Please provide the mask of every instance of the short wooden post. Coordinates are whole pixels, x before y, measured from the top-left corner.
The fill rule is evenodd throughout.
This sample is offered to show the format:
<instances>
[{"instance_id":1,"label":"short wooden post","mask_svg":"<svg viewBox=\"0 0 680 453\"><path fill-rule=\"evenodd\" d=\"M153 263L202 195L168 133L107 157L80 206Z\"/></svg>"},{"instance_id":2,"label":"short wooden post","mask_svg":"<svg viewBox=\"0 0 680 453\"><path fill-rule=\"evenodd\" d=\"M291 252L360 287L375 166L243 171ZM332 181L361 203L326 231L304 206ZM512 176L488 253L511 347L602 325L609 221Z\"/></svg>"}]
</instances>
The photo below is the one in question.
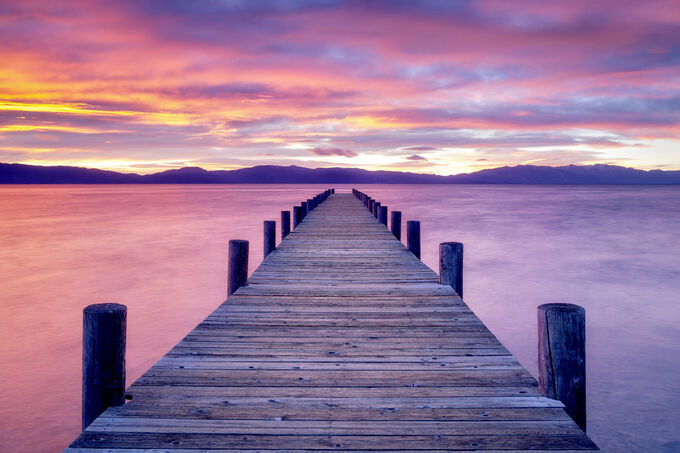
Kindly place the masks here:
<instances>
[{"instance_id":1,"label":"short wooden post","mask_svg":"<svg viewBox=\"0 0 680 453\"><path fill-rule=\"evenodd\" d=\"M378 215L381 204L380 202L376 202L374 205L373 212L374 217L377 218L378 218Z\"/></svg>"},{"instance_id":2,"label":"short wooden post","mask_svg":"<svg viewBox=\"0 0 680 453\"><path fill-rule=\"evenodd\" d=\"M370 197L368 206L369 212L373 213L373 212L375 201L371 198Z\"/></svg>"},{"instance_id":3,"label":"short wooden post","mask_svg":"<svg viewBox=\"0 0 680 453\"><path fill-rule=\"evenodd\" d=\"M249 242L245 240L229 240L228 283L228 296L234 293L239 287L247 285L248 262L249 246Z\"/></svg>"},{"instance_id":4,"label":"short wooden post","mask_svg":"<svg viewBox=\"0 0 680 453\"><path fill-rule=\"evenodd\" d=\"M565 406L565 411L586 432L586 367L585 334L585 309L577 305L561 303L539 305L538 310L538 354L539 390L544 396L561 401Z\"/></svg>"},{"instance_id":5,"label":"short wooden post","mask_svg":"<svg viewBox=\"0 0 680 453\"><path fill-rule=\"evenodd\" d=\"M335 193L335 189L333 187L331 190L332 195L333 194Z\"/></svg>"},{"instance_id":6,"label":"short wooden post","mask_svg":"<svg viewBox=\"0 0 680 453\"><path fill-rule=\"evenodd\" d=\"M264 257L266 257L275 250L276 240L276 222L272 220L264 221Z\"/></svg>"},{"instance_id":7,"label":"short wooden post","mask_svg":"<svg viewBox=\"0 0 680 453\"><path fill-rule=\"evenodd\" d=\"M412 252L416 257L420 259L421 255L420 238L420 221L407 221L407 244L408 250Z\"/></svg>"},{"instance_id":8,"label":"short wooden post","mask_svg":"<svg viewBox=\"0 0 680 453\"><path fill-rule=\"evenodd\" d=\"M462 299L463 295L463 244L456 242L447 242L439 244L439 264L440 284L451 286Z\"/></svg>"},{"instance_id":9,"label":"short wooden post","mask_svg":"<svg viewBox=\"0 0 680 453\"><path fill-rule=\"evenodd\" d=\"M305 201L301 202L302 218L304 219L308 213L308 209L307 202L303 202Z\"/></svg>"},{"instance_id":10,"label":"short wooden post","mask_svg":"<svg viewBox=\"0 0 680 453\"><path fill-rule=\"evenodd\" d=\"M386 226L387 228L387 213L388 209L387 206L380 206L379 217L379 222Z\"/></svg>"},{"instance_id":11,"label":"short wooden post","mask_svg":"<svg viewBox=\"0 0 680 453\"><path fill-rule=\"evenodd\" d=\"M391 211L391 232L397 239L401 241L401 211Z\"/></svg>"},{"instance_id":12,"label":"short wooden post","mask_svg":"<svg viewBox=\"0 0 680 453\"><path fill-rule=\"evenodd\" d=\"M106 408L125 404L125 368L126 326L127 310L125 305L110 303L88 305L83 311L82 400L82 429L87 428Z\"/></svg>"},{"instance_id":13,"label":"short wooden post","mask_svg":"<svg viewBox=\"0 0 680 453\"><path fill-rule=\"evenodd\" d=\"M307 213L310 213L314 208L313 200L311 199L307 199Z\"/></svg>"},{"instance_id":14,"label":"short wooden post","mask_svg":"<svg viewBox=\"0 0 680 453\"><path fill-rule=\"evenodd\" d=\"M294 206L293 209L293 228L296 228L302 220L302 208L299 206Z\"/></svg>"},{"instance_id":15,"label":"short wooden post","mask_svg":"<svg viewBox=\"0 0 680 453\"><path fill-rule=\"evenodd\" d=\"M281 240L282 240L290 233L291 227L291 212L289 211L281 211Z\"/></svg>"}]
</instances>

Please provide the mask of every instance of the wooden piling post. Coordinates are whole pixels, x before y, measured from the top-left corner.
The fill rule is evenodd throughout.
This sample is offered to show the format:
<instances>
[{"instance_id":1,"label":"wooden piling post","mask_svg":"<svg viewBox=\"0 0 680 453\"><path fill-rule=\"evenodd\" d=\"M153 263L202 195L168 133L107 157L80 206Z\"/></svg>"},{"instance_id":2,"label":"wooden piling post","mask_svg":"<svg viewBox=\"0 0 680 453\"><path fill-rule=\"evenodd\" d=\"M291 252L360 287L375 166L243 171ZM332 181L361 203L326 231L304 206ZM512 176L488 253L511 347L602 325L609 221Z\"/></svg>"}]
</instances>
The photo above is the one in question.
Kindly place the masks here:
<instances>
[{"instance_id":1,"label":"wooden piling post","mask_svg":"<svg viewBox=\"0 0 680 453\"><path fill-rule=\"evenodd\" d=\"M311 199L307 199L307 213L309 214L314 208L313 200Z\"/></svg>"},{"instance_id":2,"label":"wooden piling post","mask_svg":"<svg viewBox=\"0 0 680 453\"><path fill-rule=\"evenodd\" d=\"M421 255L420 238L420 221L407 221L407 244L408 250L412 252L416 257L420 259Z\"/></svg>"},{"instance_id":3,"label":"wooden piling post","mask_svg":"<svg viewBox=\"0 0 680 453\"><path fill-rule=\"evenodd\" d=\"M238 288L247 284L248 262L249 246L249 242L245 240L229 240L228 283L228 296L234 293Z\"/></svg>"},{"instance_id":4,"label":"wooden piling post","mask_svg":"<svg viewBox=\"0 0 680 453\"><path fill-rule=\"evenodd\" d=\"M276 240L276 222L272 220L267 220L269 221L264 221L264 257L266 257L275 250Z\"/></svg>"},{"instance_id":5,"label":"wooden piling post","mask_svg":"<svg viewBox=\"0 0 680 453\"><path fill-rule=\"evenodd\" d=\"M289 211L281 211L281 240L282 240L290 233L291 229L291 212Z\"/></svg>"},{"instance_id":6,"label":"wooden piling post","mask_svg":"<svg viewBox=\"0 0 680 453\"><path fill-rule=\"evenodd\" d=\"M125 305L110 303L88 305L83 311L82 398L82 426L83 430L108 407L123 405L125 401L125 368L126 326L127 310Z\"/></svg>"},{"instance_id":7,"label":"wooden piling post","mask_svg":"<svg viewBox=\"0 0 680 453\"><path fill-rule=\"evenodd\" d=\"M401 241L401 211L391 211L391 232L397 239Z\"/></svg>"},{"instance_id":8,"label":"wooden piling post","mask_svg":"<svg viewBox=\"0 0 680 453\"><path fill-rule=\"evenodd\" d=\"M308 209L307 202L302 201L301 204L302 218L304 219L308 213Z\"/></svg>"},{"instance_id":9,"label":"wooden piling post","mask_svg":"<svg viewBox=\"0 0 680 453\"><path fill-rule=\"evenodd\" d=\"M302 208L299 206L294 206L293 209L293 228L296 228L302 220Z\"/></svg>"},{"instance_id":10,"label":"wooden piling post","mask_svg":"<svg viewBox=\"0 0 680 453\"><path fill-rule=\"evenodd\" d=\"M451 286L462 299L463 295L463 244L456 242L447 242L439 244L439 264L440 284Z\"/></svg>"},{"instance_id":11,"label":"wooden piling post","mask_svg":"<svg viewBox=\"0 0 680 453\"><path fill-rule=\"evenodd\" d=\"M565 410L577 424L586 432L586 367L585 334L585 308L573 304L557 303L540 305L538 309L538 352L539 390L544 396L561 401L565 406Z\"/></svg>"},{"instance_id":12,"label":"wooden piling post","mask_svg":"<svg viewBox=\"0 0 680 453\"><path fill-rule=\"evenodd\" d=\"M380 206L379 217L379 222L381 223L387 227L387 214L388 210L387 206Z\"/></svg>"},{"instance_id":13,"label":"wooden piling post","mask_svg":"<svg viewBox=\"0 0 680 453\"><path fill-rule=\"evenodd\" d=\"M381 204L380 202L376 202L374 205L373 212L374 217L377 218L378 218L379 211Z\"/></svg>"}]
</instances>

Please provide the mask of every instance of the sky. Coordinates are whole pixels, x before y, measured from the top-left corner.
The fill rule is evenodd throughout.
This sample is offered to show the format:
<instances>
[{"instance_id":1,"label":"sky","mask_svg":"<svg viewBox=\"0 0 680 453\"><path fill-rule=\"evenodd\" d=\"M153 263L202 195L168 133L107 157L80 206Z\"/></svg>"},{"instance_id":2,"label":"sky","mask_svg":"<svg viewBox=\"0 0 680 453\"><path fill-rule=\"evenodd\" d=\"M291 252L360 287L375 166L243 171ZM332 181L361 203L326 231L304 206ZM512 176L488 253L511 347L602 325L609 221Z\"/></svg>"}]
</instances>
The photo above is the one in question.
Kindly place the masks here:
<instances>
[{"instance_id":1,"label":"sky","mask_svg":"<svg viewBox=\"0 0 680 453\"><path fill-rule=\"evenodd\" d=\"M72 165L141 173L191 166L213 169L232 169L264 164L315 167L338 166L444 174L454 174L507 165L615 164L645 169L680 170L680 0L559 0L400 1L104 0L0 0L0 162L46 165Z\"/></svg>"}]
</instances>

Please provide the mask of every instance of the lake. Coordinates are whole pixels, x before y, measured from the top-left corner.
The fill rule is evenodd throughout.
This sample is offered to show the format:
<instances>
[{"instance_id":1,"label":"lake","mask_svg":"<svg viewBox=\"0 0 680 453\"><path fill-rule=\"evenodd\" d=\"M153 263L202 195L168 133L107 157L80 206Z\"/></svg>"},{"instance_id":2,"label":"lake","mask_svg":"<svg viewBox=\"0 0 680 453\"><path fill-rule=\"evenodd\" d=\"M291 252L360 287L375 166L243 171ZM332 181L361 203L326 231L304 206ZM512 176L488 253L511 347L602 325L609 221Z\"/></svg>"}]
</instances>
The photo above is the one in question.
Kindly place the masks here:
<instances>
[{"instance_id":1,"label":"lake","mask_svg":"<svg viewBox=\"0 0 680 453\"><path fill-rule=\"evenodd\" d=\"M227 240L251 240L251 273L262 259L262 220L280 220L280 212L326 188L349 193L350 185L163 185L83 186L0 186L0 372L0 451L51 452L65 448L80 432L82 307L92 303L116 302L128 305L127 377L129 385L226 298ZM358 189L403 214L404 220L421 220L423 262L438 271L438 243L454 240L465 243L465 301L531 373L537 374L536 306L550 302L572 302L586 307L587 336L588 433L604 452L680 452L680 388L680 186L650 186L358 185Z\"/></svg>"}]
</instances>

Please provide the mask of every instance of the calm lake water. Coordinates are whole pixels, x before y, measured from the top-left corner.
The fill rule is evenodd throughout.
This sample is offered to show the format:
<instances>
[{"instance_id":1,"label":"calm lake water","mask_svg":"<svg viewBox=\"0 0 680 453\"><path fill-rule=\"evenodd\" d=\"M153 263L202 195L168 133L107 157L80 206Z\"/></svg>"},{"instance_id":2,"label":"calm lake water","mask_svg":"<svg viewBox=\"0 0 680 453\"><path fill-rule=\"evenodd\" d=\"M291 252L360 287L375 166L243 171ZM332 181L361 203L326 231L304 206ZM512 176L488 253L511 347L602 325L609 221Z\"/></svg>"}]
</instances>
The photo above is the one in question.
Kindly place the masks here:
<instances>
[{"instance_id":1,"label":"calm lake water","mask_svg":"<svg viewBox=\"0 0 680 453\"><path fill-rule=\"evenodd\" d=\"M140 375L224 300L226 293L227 241L232 238L251 240L251 272L258 266L262 255L262 220L279 219L280 212L327 187L314 185L280 186L199 186L166 185L155 186L0 186L0 364L0 451L50 452L62 450L80 432L80 403L82 308L91 303L114 301L128 305L128 385ZM524 186L434 186L372 185L356 187L404 214L404 220L421 220L423 261L437 271L439 241L459 241L465 244L465 301L527 368L536 375L536 306L550 301L583 304L587 311L588 408L589 434L604 452L680 452L680 187ZM335 185L337 191L349 191L350 186Z\"/></svg>"}]
</instances>

